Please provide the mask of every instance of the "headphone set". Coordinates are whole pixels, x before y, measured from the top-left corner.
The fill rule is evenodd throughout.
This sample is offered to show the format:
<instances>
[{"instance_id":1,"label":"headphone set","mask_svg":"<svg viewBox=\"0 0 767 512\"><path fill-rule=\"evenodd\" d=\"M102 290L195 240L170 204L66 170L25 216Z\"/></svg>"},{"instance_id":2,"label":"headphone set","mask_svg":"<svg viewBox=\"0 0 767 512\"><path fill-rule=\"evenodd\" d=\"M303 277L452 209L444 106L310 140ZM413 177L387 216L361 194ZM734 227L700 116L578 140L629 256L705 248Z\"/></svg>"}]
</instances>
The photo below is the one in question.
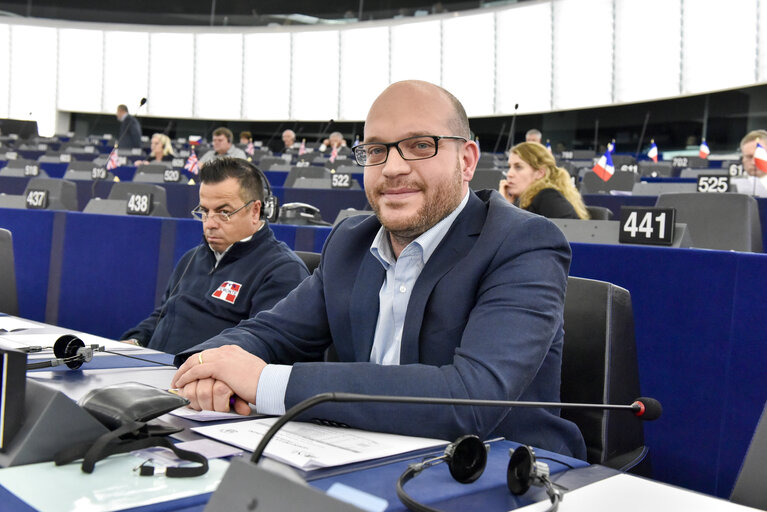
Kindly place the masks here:
<instances>
[{"instance_id":1,"label":"headphone set","mask_svg":"<svg viewBox=\"0 0 767 512\"><path fill-rule=\"evenodd\" d=\"M53 348L55 359L31 363L27 364L26 369L31 370L58 366L64 364L69 368L75 370L80 368L84 362L88 362L92 360L94 351L104 350L104 346L92 345L86 347L83 341L71 334L67 334L58 338L54 344ZM46 350L46 348L38 346L20 348L21 352L30 353L34 353Z\"/></svg>"},{"instance_id":2,"label":"headphone set","mask_svg":"<svg viewBox=\"0 0 767 512\"><path fill-rule=\"evenodd\" d=\"M273 195L269 181L264 173L257 166L250 162L246 161L248 165L261 181L264 189L264 198L262 202L261 216L271 223L276 222L279 216L279 199Z\"/></svg>"},{"instance_id":3,"label":"headphone set","mask_svg":"<svg viewBox=\"0 0 767 512\"><path fill-rule=\"evenodd\" d=\"M66 365L69 369L76 370L80 368L83 364L91 361L94 356L94 352L103 352L128 358L151 363L161 366L175 367L174 365L159 362L113 351L107 350L102 346L95 344L87 346L81 339L74 335L70 334L66 334L59 337L54 344L53 349L55 357L54 359L30 363L27 363L26 370L32 370L53 367L61 365ZM41 352L51 347L33 346L16 349L27 354Z\"/></svg>"},{"instance_id":4,"label":"headphone set","mask_svg":"<svg viewBox=\"0 0 767 512\"><path fill-rule=\"evenodd\" d=\"M460 483L467 484L476 481L482 474L486 465L489 445L485 444L475 435L464 435L446 447L443 455L417 463L411 464L399 478L396 487L397 496L404 505L414 512L438 512L437 510L414 500L404 489L404 485L425 469L444 462L448 464L451 476ZM510 457L507 469L507 485L510 492L516 496L523 495L532 485L544 486L552 504L545 512L555 512L562 499L562 492L549 478L549 468L547 464L537 461L533 451L529 446L521 446L514 450L510 450Z\"/></svg>"}]
</instances>

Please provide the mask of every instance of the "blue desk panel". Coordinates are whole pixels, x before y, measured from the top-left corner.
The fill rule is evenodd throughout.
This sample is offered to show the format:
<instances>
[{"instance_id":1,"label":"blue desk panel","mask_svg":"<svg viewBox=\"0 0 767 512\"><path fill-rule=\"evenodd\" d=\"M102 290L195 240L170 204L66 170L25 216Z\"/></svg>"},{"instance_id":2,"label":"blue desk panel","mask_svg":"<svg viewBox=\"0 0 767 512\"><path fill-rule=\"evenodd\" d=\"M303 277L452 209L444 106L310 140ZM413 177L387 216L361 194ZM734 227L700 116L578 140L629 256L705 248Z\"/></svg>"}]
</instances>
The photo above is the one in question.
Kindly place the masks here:
<instances>
[{"instance_id":1,"label":"blue desk panel","mask_svg":"<svg viewBox=\"0 0 767 512\"><path fill-rule=\"evenodd\" d=\"M579 244L571 244L573 249L571 275L608 281L628 289L632 294L642 393L659 399L665 408L660 421L645 424L646 441L650 448L654 479L723 497L728 496L767 396L767 374L762 368L767 360L767 317L761 304L767 284L767 255L721 251Z\"/></svg>"},{"instance_id":2,"label":"blue desk panel","mask_svg":"<svg viewBox=\"0 0 767 512\"><path fill-rule=\"evenodd\" d=\"M19 313L21 317L43 322L45 318L46 303L49 284L49 269L52 250L52 240L55 218L61 223L66 214L40 210L25 210L0 208L0 227L11 231L13 239Z\"/></svg>"},{"instance_id":3,"label":"blue desk panel","mask_svg":"<svg viewBox=\"0 0 767 512\"><path fill-rule=\"evenodd\" d=\"M58 299L58 304L49 306L47 317L55 318L54 324L110 338L118 338L120 334L148 316L155 306L158 277L167 280L173 261L162 253L173 254L174 242L171 238L175 230L174 220L146 217L96 215L70 212L67 217ZM159 262L164 262L164 268L160 267Z\"/></svg>"}]
</instances>

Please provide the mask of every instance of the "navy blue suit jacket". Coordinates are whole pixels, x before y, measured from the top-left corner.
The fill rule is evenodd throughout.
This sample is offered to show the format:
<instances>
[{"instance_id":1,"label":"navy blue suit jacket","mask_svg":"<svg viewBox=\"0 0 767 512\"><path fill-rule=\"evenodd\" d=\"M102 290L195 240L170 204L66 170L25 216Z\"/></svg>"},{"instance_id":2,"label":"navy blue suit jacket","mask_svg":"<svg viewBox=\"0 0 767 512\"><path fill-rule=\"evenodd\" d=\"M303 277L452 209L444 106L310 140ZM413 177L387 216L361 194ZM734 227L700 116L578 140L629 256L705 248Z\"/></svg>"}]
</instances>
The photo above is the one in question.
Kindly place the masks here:
<instances>
[{"instance_id":1,"label":"navy blue suit jacket","mask_svg":"<svg viewBox=\"0 0 767 512\"><path fill-rule=\"evenodd\" d=\"M276 306L179 355L179 360L199 350L235 343L270 363L294 364L286 394L286 408L320 392L350 392L374 394L513 400L557 401L559 397L561 356L563 339L563 304L571 249L561 232L547 220L512 206L496 192L483 191L477 196L471 191L469 201L423 269L413 289L408 306L401 343L400 365L386 366L369 363L378 313L380 289L386 272L368 249L380 226L377 217L352 217L339 224L327 238L319 269ZM358 428L448 439L472 433L486 439L495 435L581 458L586 457L582 436L575 425L559 417L558 410L392 404L343 404L327 403L309 410L304 417L333 419ZM332 343L341 362L330 363L316 362Z\"/></svg>"}]
</instances>

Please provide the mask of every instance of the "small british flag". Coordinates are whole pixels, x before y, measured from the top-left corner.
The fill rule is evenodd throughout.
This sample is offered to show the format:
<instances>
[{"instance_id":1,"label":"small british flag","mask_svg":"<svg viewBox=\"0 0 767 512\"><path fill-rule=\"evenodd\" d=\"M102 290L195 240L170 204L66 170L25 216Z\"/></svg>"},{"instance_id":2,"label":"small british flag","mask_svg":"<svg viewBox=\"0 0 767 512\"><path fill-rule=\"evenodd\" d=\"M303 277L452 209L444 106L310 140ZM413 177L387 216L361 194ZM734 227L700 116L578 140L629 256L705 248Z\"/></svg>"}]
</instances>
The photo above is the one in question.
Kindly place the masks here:
<instances>
[{"instance_id":1,"label":"small british flag","mask_svg":"<svg viewBox=\"0 0 767 512\"><path fill-rule=\"evenodd\" d=\"M192 146L191 151L184 168L192 174L197 175L199 171L198 163L198 159L195 152L194 148Z\"/></svg>"},{"instance_id":2,"label":"small british flag","mask_svg":"<svg viewBox=\"0 0 767 512\"><path fill-rule=\"evenodd\" d=\"M239 283L231 281L224 281L217 289L212 295L214 297L232 304L234 303L238 295L242 285Z\"/></svg>"},{"instance_id":3,"label":"small british flag","mask_svg":"<svg viewBox=\"0 0 767 512\"><path fill-rule=\"evenodd\" d=\"M111 170L116 169L119 165L117 150L117 146L116 144L109 156L106 167L107 170Z\"/></svg>"}]
</instances>

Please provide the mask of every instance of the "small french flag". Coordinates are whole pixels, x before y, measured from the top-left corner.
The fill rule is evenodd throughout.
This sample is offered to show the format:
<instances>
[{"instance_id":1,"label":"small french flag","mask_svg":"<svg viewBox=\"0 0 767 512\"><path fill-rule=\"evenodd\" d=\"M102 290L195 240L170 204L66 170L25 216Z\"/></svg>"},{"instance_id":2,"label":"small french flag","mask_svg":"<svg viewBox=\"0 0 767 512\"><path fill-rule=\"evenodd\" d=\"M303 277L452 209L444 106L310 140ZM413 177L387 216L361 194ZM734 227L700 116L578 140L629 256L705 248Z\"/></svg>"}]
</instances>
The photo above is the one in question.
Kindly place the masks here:
<instances>
[{"instance_id":1,"label":"small french flag","mask_svg":"<svg viewBox=\"0 0 767 512\"><path fill-rule=\"evenodd\" d=\"M610 149L608 149L598 161L592 170L605 182L611 179L615 171L615 169L612 161Z\"/></svg>"},{"instance_id":2,"label":"small french flag","mask_svg":"<svg viewBox=\"0 0 767 512\"><path fill-rule=\"evenodd\" d=\"M705 159L707 159L710 153L710 150L707 144L705 139L703 139L700 145L699 150L699 154L700 158Z\"/></svg>"},{"instance_id":3,"label":"small french flag","mask_svg":"<svg viewBox=\"0 0 767 512\"><path fill-rule=\"evenodd\" d=\"M190 135L188 139L189 145L192 146L196 146L200 145L201 141L201 136L197 135Z\"/></svg>"},{"instance_id":4,"label":"small french flag","mask_svg":"<svg viewBox=\"0 0 767 512\"><path fill-rule=\"evenodd\" d=\"M658 149L656 144L653 139L652 141L651 139L651 145L647 155L652 161L657 163L658 159Z\"/></svg>"},{"instance_id":5,"label":"small french flag","mask_svg":"<svg viewBox=\"0 0 767 512\"><path fill-rule=\"evenodd\" d=\"M545 146L549 153L552 153L552 149L551 146L550 141L551 140L547 139L546 144Z\"/></svg>"},{"instance_id":6,"label":"small french flag","mask_svg":"<svg viewBox=\"0 0 767 512\"><path fill-rule=\"evenodd\" d=\"M767 172L767 151L761 143L759 139L757 139L757 143L754 155L754 162L757 169L763 172Z\"/></svg>"}]
</instances>

